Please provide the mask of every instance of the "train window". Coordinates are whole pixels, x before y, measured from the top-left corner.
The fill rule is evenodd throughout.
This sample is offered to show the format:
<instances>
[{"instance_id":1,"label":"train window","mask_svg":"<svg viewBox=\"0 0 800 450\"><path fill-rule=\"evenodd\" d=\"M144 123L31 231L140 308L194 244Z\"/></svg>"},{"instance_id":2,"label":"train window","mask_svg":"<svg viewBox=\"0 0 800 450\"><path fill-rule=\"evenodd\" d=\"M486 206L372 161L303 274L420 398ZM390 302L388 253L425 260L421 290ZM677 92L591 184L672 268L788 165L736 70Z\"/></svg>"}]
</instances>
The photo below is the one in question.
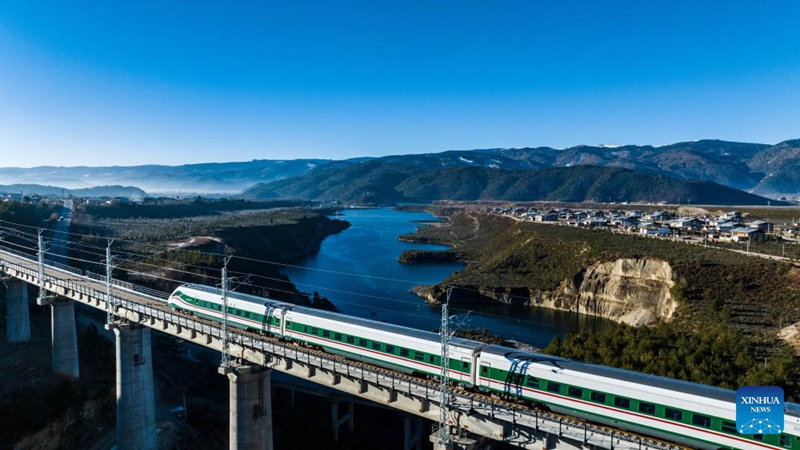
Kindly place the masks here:
<instances>
[{"instance_id":1,"label":"train window","mask_svg":"<svg viewBox=\"0 0 800 450\"><path fill-rule=\"evenodd\" d=\"M391 345L386 345L386 352L389 353L394 354L395 352L395 347Z\"/></svg>"},{"instance_id":2,"label":"train window","mask_svg":"<svg viewBox=\"0 0 800 450\"><path fill-rule=\"evenodd\" d=\"M425 357L424 353L420 352L414 352L414 359L418 361L422 361L424 362Z\"/></svg>"},{"instance_id":3,"label":"train window","mask_svg":"<svg viewBox=\"0 0 800 450\"><path fill-rule=\"evenodd\" d=\"M312 327L311 330L311 334L315 335L319 335L319 329L314 327Z\"/></svg>"},{"instance_id":4,"label":"train window","mask_svg":"<svg viewBox=\"0 0 800 450\"><path fill-rule=\"evenodd\" d=\"M693 412L692 423L695 425L705 427L707 428L710 427L710 417L694 413Z\"/></svg>"},{"instance_id":5,"label":"train window","mask_svg":"<svg viewBox=\"0 0 800 450\"><path fill-rule=\"evenodd\" d=\"M342 334L340 333L334 333L334 340L341 341L342 341Z\"/></svg>"},{"instance_id":6,"label":"train window","mask_svg":"<svg viewBox=\"0 0 800 450\"><path fill-rule=\"evenodd\" d=\"M754 434L753 437L753 439L760 441L763 441L763 434Z\"/></svg>"},{"instance_id":7,"label":"train window","mask_svg":"<svg viewBox=\"0 0 800 450\"><path fill-rule=\"evenodd\" d=\"M791 435L781 434L780 439L780 445L785 448L791 448L792 446L792 439Z\"/></svg>"},{"instance_id":8,"label":"train window","mask_svg":"<svg viewBox=\"0 0 800 450\"><path fill-rule=\"evenodd\" d=\"M604 393L596 392L592 391L591 394L591 399L593 402L602 403L604 404L606 401L606 394Z\"/></svg>"},{"instance_id":9,"label":"train window","mask_svg":"<svg viewBox=\"0 0 800 450\"><path fill-rule=\"evenodd\" d=\"M681 421L682 419L682 411L676 409L670 408L665 408L665 417L676 421Z\"/></svg>"},{"instance_id":10,"label":"train window","mask_svg":"<svg viewBox=\"0 0 800 450\"><path fill-rule=\"evenodd\" d=\"M535 377L531 376L527 376L525 382L526 386L538 388L539 386L539 379Z\"/></svg>"},{"instance_id":11,"label":"train window","mask_svg":"<svg viewBox=\"0 0 800 450\"><path fill-rule=\"evenodd\" d=\"M322 332L322 336L326 338L330 338L330 331L328 330L323 330Z\"/></svg>"},{"instance_id":12,"label":"train window","mask_svg":"<svg viewBox=\"0 0 800 450\"><path fill-rule=\"evenodd\" d=\"M355 338L352 336L346 336L346 342L350 344L354 344L355 342Z\"/></svg>"},{"instance_id":13,"label":"train window","mask_svg":"<svg viewBox=\"0 0 800 450\"><path fill-rule=\"evenodd\" d=\"M436 364L436 359L435 355L431 354L429 356L429 362L432 364Z\"/></svg>"},{"instance_id":14,"label":"train window","mask_svg":"<svg viewBox=\"0 0 800 450\"><path fill-rule=\"evenodd\" d=\"M372 349L380 351L381 349L381 343L376 341L373 341L372 344Z\"/></svg>"},{"instance_id":15,"label":"train window","mask_svg":"<svg viewBox=\"0 0 800 450\"><path fill-rule=\"evenodd\" d=\"M623 408L629 409L630 407L630 400L626 398L619 397L615 397L614 401L614 405L618 407Z\"/></svg>"},{"instance_id":16,"label":"train window","mask_svg":"<svg viewBox=\"0 0 800 450\"><path fill-rule=\"evenodd\" d=\"M721 429L724 432L732 434L738 434L738 431L734 422L726 421L723 420Z\"/></svg>"},{"instance_id":17,"label":"train window","mask_svg":"<svg viewBox=\"0 0 800 450\"><path fill-rule=\"evenodd\" d=\"M573 397L580 398L583 396L583 389L571 386L568 389L568 395Z\"/></svg>"},{"instance_id":18,"label":"train window","mask_svg":"<svg viewBox=\"0 0 800 450\"><path fill-rule=\"evenodd\" d=\"M408 349L404 348L400 348L399 351L400 356L405 357L409 357L410 353Z\"/></svg>"},{"instance_id":19,"label":"train window","mask_svg":"<svg viewBox=\"0 0 800 450\"><path fill-rule=\"evenodd\" d=\"M560 392L561 385L558 383L551 382L547 382L547 386L546 389L551 392L558 393Z\"/></svg>"},{"instance_id":20,"label":"train window","mask_svg":"<svg viewBox=\"0 0 800 450\"><path fill-rule=\"evenodd\" d=\"M470 367L470 363L466 361L462 361L462 370L469 371Z\"/></svg>"},{"instance_id":21,"label":"train window","mask_svg":"<svg viewBox=\"0 0 800 450\"><path fill-rule=\"evenodd\" d=\"M367 340L363 338L359 338L359 343L358 345L362 347L366 347L368 346L368 342Z\"/></svg>"},{"instance_id":22,"label":"train window","mask_svg":"<svg viewBox=\"0 0 800 450\"><path fill-rule=\"evenodd\" d=\"M644 402L639 402L638 410L643 413L651 415L655 415L655 405L653 404L648 403Z\"/></svg>"},{"instance_id":23,"label":"train window","mask_svg":"<svg viewBox=\"0 0 800 450\"><path fill-rule=\"evenodd\" d=\"M489 373L489 367L487 366L481 366L481 374L486 375Z\"/></svg>"}]
</instances>

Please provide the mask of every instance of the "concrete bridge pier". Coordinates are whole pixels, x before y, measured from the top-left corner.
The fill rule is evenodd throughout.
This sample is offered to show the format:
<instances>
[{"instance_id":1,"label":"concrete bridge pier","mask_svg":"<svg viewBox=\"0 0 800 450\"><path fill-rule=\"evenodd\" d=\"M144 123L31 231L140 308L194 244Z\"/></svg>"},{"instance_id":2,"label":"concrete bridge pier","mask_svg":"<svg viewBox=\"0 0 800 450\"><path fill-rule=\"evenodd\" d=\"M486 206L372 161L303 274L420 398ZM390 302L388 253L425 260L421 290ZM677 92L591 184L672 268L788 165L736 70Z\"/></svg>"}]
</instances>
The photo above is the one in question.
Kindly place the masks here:
<instances>
[{"instance_id":1,"label":"concrete bridge pier","mask_svg":"<svg viewBox=\"0 0 800 450\"><path fill-rule=\"evenodd\" d=\"M404 422L404 450L422 450L422 419L419 417L407 415L403 416Z\"/></svg>"},{"instance_id":2,"label":"concrete bridge pier","mask_svg":"<svg viewBox=\"0 0 800 450\"><path fill-rule=\"evenodd\" d=\"M447 445L439 443L438 429L431 434L429 438L433 445L433 450L482 450L487 444L491 444L491 441L484 437L474 435L465 431L458 432L454 427L451 427L450 441Z\"/></svg>"},{"instance_id":3,"label":"concrete bridge pier","mask_svg":"<svg viewBox=\"0 0 800 450\"><path fill-rule=\"evenodd\" d=\"M31 338L27 283L9 278L5 281L6 289L6 312L7 318L6 322L7 338L7 343L18 343L29 342Z\"/></svg>"},{"instance_id":4,"label":"concrete bridge pier","mask_svg":"<svg viewBox=\"0 0 800 450\"><path fill-rule=\"evenodd\" d=\"M271 370L260 366L234 365L226 368L222 367L218 371L227 376L230 382L229 446L231 450L257 449L274 450L273 444L271 398Z\"/></svg>"},{"instance_id":5,"label":"concrete bridge pier","mask_svg":"<svg viewBox=\"0 0 800 450\"><path fill-rule=\"evenodd\" d=\"M332 418L331 423L333 430L334 441L339 442L339 428L346 423L348 426L348 431L352 433L354 430L354 421L353 402L347 402L347 413L340 417L339 408L340 402L334 401L331 405Z\"/></svg>"},{"instance_id":6,"label":"concrete bridge pier","mask_svg":"<svg viewBox=\"0 0 800 450\"><path fill-rule=\"evenodd\" d=\"M74 301L62 298L53 298L48 300L51 306L51 330L52 352L52 368L54 373L77 379L79 376L79 367L75 313Z\"/></svg>"},{"instance_id":7,"label":"concrete bridge pier","mask_svg":"<svg viewBox=\"0 0 800 450\"><path fill-rule=\"evenodd\" d=\"M105 327L113 329L116 336L116 381L117 403L117 450L157 450L158 446L156 431L155 402L151 350L151 329L137 324L115 323Z\"/></svg>"}]
</instances>

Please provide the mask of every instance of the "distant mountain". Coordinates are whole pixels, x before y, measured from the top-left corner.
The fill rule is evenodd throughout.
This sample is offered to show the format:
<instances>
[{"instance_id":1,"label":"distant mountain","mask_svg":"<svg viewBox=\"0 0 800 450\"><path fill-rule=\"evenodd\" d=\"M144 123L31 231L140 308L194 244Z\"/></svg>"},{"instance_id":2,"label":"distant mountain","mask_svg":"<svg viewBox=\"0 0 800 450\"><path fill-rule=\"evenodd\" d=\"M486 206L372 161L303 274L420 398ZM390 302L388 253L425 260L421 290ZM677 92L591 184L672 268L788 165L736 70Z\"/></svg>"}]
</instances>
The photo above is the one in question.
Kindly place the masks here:
<instances>
[{"instance_id":1,"label":"distant mountain","mask_svg":"<svg viewBox=\"0 0 800 450\"><path fill-rule=\"evenodd\" d=\"M385 156L380 158L367 157L342 160L312 159L284 160L255 160L247 162L192 164L177 166L150 165L126 167L40 167L30 169L0 168L0 184L18 183L55 185L73 189L104 185L127 185L136 186L150 193L178 192L191 193L233 193L240 192L257 184L289 179L321 170L340 169L372 161L401 166L417 172L436 168L463 167L493 168L509 171L581 166L592 166L626 168L639 172L686 180L704 180L754 193L771 196L800 194L800 140L788 141L775 145L731 142L716 140L702 140L661 146L592 146L584 145L563 149L546 147L466 150L454 150L435 153ZM310 191L324 188L310 185L307 197L313 197Z\"/></svg>"},{"instance_id":2,"label":"distant mountain","mask_svg":"<svg viewBox=\"0 0 800 450\"><path fill-rule=\"evenodd\" d=\"M128 186L98 186L89 188L75 189L68 189L60 187L39 185L35 184L14 184L10 185L0 185L0 193L9 194L15 194L49 196L54 196L69 195L81 197L112 197L143 198L147 196L146 192L136 187Z\"/></svg>"},{"instance_id":3,"label":"distant mountain","mask_svg":"<svg viewBox=\"0 0 800 450\"><path fill-rule=\"evenodd\" d=\"M749 163L750 167L765 174L753 191L768 194L800 194L800 139L783 142L763 150L754 156Z\"/></svg>"},{"instance_id":4,"label":"distant mountain","mask_svg":"<svg viewBox=\"0 0 800 450\"><path fill-rule=\"evenodd\" d=\"M211 193L216 192L238 192L260 182L267 182L296 176L334 161L318 159L300 159L296 160L255 160L247 162L192 164L176 166L151 165L137 166L87 167L58 167L46 166L31 168L0 168L0 184L41 184L54 185L75 189L114 184L134 185L150 193L171 192Z\"/></svg>"},{"instance_id":5,"label":"distant mountain","mask_svg":"<svg viewBox=\"0 0 800 450\"><path fill-rule=\"evenodd\" d=\"M707 181L680 180L661 175L649 174L618 167L579 166L530 170L505 170L482 167L448 167L423 170L415 166L387 162L381 159L368 161L334 169L320 169L296 178L258 185L244 193L245 197L257 199L294 198L309 200L380 204L440 200L481 200L595 202L621 201L711 204L768 205L768 199Z\"/></svg>"}]
</instances>

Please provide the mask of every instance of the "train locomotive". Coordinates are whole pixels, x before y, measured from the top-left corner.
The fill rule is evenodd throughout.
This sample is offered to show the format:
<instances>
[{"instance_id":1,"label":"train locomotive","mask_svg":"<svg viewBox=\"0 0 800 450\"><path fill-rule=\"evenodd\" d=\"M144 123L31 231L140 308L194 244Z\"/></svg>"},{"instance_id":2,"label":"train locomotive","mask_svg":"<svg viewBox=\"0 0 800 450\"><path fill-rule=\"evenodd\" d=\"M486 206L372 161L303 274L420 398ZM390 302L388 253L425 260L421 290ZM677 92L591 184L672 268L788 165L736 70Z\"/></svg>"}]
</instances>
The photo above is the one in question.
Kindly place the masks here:
<instances>
[{"instance_id":1,"label":"train locomotive","mask_svg":"<svg viewBox=\"0 0 800 450\"><path fill-rule=\"evenodd\" d=\"M779 434L747 435L739 434L736 428L736 391L598 365L452 337L449 350L448 378L462 386L527 404L534 404L597 423L648 435L700 449L800 449L800 404L786 403L783 432ZM231 291L228 295L228 323L233 326L324 349L328 352L409 374L433 378L441 375L441 343L439 334L347 315L303 307ZM169 307L219 322L222 316L221 289L188 283L175 289L168 299Z\"/></svg>"}]
</instances>

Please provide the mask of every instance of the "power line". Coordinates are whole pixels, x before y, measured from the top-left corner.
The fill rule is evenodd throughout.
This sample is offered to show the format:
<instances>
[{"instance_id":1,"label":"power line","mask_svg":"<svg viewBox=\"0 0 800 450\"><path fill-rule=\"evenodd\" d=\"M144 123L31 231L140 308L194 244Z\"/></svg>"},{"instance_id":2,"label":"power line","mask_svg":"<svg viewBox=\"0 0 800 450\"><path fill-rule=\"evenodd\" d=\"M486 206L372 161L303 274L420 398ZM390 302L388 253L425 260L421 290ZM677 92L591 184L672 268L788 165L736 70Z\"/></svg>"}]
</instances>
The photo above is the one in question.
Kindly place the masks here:
<instances>
[{"instance_id":1,"label":"power line","mask_svg":"<svg viewBox=\"0 0 800 450\"><path fill-rule=\"evenodd\" d=\"M425 283L379 276L352 273L326 269L314 268L268 260L234 255L230 258L246 261L316 272L374 280L395 282L413 285L420 285ZM243 272L235 272L244 275L248 275L256 278L284 283L355 296L374 299L415 306L420 306L415 302L393 298L337 289L316 285ZM214 280L219 278L204 274L137 261L131 263L163 270L169 270L193 276L198 276ZM485 317L490 317L505 320L515 320L506 316L464 308L454 308L452 309ZM222 258L230 256L218 253L195 250L170 249L177 253L189 253ZM132 269L118 268L125 271L177 283L184 283L182 281L148 273L140 272ZM167 262L159 259L152 255L138 253L127 251L120 251L116 254L126 254L148 260ZM350 302L340 299L335 299L334 303L339 303L389 311L395 314L403 314L402 312ZM551 323L521 319L516 319L516 323L559 328ZM186 263L180 263L187 267L193 267L206 271L215 271L220 269L194 265ZM101 238L100 236L59 231L59 233L82 237ZM281 291L272 287L246 284L255 288ZM125 242L139 245L141 242L117 238L116 242ZM94 264L99 263L73 257L65 257L69 259ZM478 289L463 287L458 289L479 293ZM528 299L526 297L509 294L508 298ZM28 225L17 224L23 227L34 229L39 229ZM101 248L87 244L81 243L77 245L83 245L99 249ZM298 292L283 291L290 295ZM14 224L8 221L0 220L5 223ZM71 244L75 241L65 241Z\"/></svg>"}]
</instances>

